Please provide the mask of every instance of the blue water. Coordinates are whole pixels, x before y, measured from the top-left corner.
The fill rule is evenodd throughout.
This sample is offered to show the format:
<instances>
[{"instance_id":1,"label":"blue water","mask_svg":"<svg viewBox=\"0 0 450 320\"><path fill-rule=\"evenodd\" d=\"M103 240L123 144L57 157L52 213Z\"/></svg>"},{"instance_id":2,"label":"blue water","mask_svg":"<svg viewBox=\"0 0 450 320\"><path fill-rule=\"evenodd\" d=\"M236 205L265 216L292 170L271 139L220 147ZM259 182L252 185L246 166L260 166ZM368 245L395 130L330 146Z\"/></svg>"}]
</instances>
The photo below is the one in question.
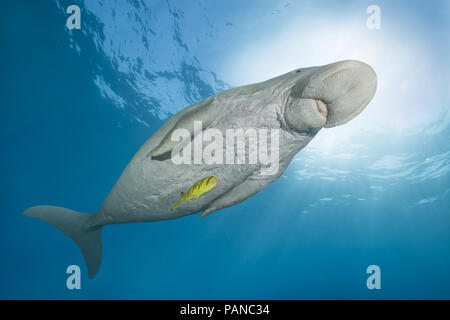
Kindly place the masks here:
<instances>
[{"instance_id":1,"label":"blue water","mask_svg":"<svg viewBox=\"0 0 450 320\"><path fill-rule=\"evenodd\" d=\"M0 5L0 126L1 174L0 249L1 257L0 298L129 299L450 299L450 203L449 6L445 1L377 1L382 13L381 30L367 30L365 9L374 1L198 1L190 3L171 1L60 1L2 1ZM96 212L135 151L160 127L171 113L229 87L263 80L295 68L328 63L346 58L358 58L371 64L379 75L379 90L367 110L346 126L322 131L308 147L301 151L278 181L245 202L199 220L195 215L171 221L108 226L102 231L103 259L99 274L90 281L81 254L74 242L47 223L20 215L28 207L41 204L57 205L85 212ZM67 30L65 8L72 4L81 6L82 30ZM81 266L82 290L66 289L66 267L72 264ZM366 289L366 268L373 264L381 267L381 290Z\"/></svg>"}]
</instances>

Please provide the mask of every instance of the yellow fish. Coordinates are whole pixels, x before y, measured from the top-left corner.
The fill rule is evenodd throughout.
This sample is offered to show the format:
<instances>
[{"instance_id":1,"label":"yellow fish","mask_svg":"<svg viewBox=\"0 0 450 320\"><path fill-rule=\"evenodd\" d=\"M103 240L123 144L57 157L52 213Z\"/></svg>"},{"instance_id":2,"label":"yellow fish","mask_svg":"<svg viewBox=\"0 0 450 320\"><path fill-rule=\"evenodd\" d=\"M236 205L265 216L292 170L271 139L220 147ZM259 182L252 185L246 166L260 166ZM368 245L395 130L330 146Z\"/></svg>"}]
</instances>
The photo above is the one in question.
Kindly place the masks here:
<instances>
[{"instance_id":1,"label":"yellow fish","mask_svg":"<svg viewBox=\"0 0 450 320\"><path fill-rule=\"evenodd\" d=\"M210 191L216 187L217 183L217 179L213 176L209 176L197 182L184 193L181 193L180 199L178 201L171 209L172 211L183 201L185 202L193 198L196 202L200 196Z\"/></svg>"}]
</instances>

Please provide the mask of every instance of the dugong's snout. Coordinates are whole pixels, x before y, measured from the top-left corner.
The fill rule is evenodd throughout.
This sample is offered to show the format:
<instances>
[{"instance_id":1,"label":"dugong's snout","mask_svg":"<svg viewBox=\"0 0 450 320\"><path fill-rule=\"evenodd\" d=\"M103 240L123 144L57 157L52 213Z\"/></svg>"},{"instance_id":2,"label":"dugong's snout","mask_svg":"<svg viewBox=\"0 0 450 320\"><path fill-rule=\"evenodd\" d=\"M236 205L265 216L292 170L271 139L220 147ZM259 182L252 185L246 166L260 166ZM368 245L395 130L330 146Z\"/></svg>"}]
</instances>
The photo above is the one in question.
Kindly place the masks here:
<instances>
[{"instance_id":1,"label":"dugong's snout","mask_svg":"<svg viewBox=\"0 0 450 320\"><path fill-rule=\"evenodd\" d=\"M368 104L374 95L377 87L377 77L375 71L368 65L362 62L357 61L347 60L320 67L312 73L307 82L303 84L301 93L300 94L303 99L315 99L319 112L326 116L326 122L324 127L328 128L344 124L358 115Z\"/></svg>"}]
</instances>

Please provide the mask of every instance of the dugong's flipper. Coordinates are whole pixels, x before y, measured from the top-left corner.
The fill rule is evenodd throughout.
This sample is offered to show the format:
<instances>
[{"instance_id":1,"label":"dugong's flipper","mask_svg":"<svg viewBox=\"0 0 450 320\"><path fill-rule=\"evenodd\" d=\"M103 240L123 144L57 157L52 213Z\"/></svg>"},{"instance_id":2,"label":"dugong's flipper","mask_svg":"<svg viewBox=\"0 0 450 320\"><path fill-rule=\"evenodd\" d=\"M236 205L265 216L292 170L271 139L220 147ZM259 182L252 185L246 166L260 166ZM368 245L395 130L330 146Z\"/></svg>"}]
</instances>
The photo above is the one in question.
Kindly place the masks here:
<instances>
[{"instance_id":1,"label":"dugong's flipper","mask_svg":"<svg viewBox=\"0 0 450 320\"><path fill-rule=\"evenodd\" d=\"M202 130L209 126L216 117L219 111L219 108L213 106L212 103L214 101L214 97L211 97L201 102L196 106L194 104L193 108L184 114L178 119L176 123L166 134L162 140L157 147L150 152L150 156L157 157L171 151L173 147L177 145L179 142L171 140L171 135L174 130L179 129L185 129L189 131L192 137L194 133L194 121L202 121Z\"/></svg>"},{"instance_id":2,"label":"dugong's flipper","mask_svg":"<svg viewBox=\"0 0 450 320\"><path fill-rule=\"evenodd\" d=\"M24 215L38 218L54 226L71 238L78 246L80 248L88 268L88 277L93 278L100 268L102 251L102 246L100 234L101 232L101 226L92 227L89 222L89 219L94 215L92 214L83 213L61 207L51 206L35 206L24 211Z\"/></svg>"},{"instance_id":3,"label":"dugong's flipper","mask_svg":"<svg viewBox=\"0 0 450 320\"><path fill-rule=\"evenodd\" d=\"M228 191L218 198L211 202L208 206L202 213L199 217L204 217L215 211L228 207L235 205L247 199L266 187L273 182L272 181L262 180L253 180L248 178L241 183Z\"/></svg>"}]
</instances>

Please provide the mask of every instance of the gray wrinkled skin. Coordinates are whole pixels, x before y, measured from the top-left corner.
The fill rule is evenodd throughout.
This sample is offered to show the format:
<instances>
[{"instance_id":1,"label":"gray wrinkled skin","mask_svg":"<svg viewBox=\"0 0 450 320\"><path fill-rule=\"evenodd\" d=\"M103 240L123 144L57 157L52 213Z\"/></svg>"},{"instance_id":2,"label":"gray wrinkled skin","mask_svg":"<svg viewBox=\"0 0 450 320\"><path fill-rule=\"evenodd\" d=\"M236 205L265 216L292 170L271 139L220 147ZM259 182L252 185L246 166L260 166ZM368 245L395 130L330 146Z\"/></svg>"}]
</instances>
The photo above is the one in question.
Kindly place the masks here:
<instances>
[{"instance_id":1,"label":"gray wrinkled skin","mask_svg":"<svg viewBox=\"0 0 450 320\"><path fill-rule=\"evenodd\" d=\"M220 209L240 203L264 188L280 177L296 154L309 143L322 127L328 128L346 123L360 113L373 97L376 89L376 74L370 66L358 61L343 61L324 66L298 69L264 82L230 89L183 109L168 120L136 153L107 197L102 207L91 219L92 226L120 223L153 221L176 218L201 211L205 215ZM260 175L261 164L225 165L188 164L175 165L170 158L160 157L172 149L176 143L170 140L170 134L177 128L184 128L193 133L193 120L202 120L203 129L214 128L223 131L233 128L258 128L279 129L279 171L273 175ZM197 201L182 202L174 211L169 210L179 198L181 193L206 176L215 176L218 181L216 188L200 197Z\"/></svg>"}]
</instances>

